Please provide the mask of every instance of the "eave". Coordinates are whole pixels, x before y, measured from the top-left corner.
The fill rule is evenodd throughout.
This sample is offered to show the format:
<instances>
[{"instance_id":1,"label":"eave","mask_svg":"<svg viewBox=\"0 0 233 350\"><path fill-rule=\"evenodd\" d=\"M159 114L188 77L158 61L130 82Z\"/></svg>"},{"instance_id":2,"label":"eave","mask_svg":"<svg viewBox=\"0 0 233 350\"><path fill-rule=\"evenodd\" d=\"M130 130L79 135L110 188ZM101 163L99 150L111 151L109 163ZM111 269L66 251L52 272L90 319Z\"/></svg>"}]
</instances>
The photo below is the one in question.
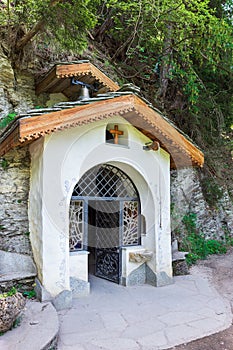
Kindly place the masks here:
<instances>
[{"instance_id":1,"label":"eave","mask_svg":"<svg viewBox=\"0 0 233 350\"><path fill-rule=\"evenodd\" d=\"M163 149L167 151L171 157L171 168L173 169L191 166L203 167L204 157L202 152L178 130L172 125L159 113L148 105L137 96L132 95L125 95L108 100L103 100L90 104L79 106L72 108L31 117L18 118L0 137L1 142L0 147L0 157L12 148L21 145L32 142L37 139L51 133L67 129L92 123L98 121L111 118L114 116L121 116L141 132L152 140L158 141Z\"/></svg>"},{"instance_id":2,"label":"eave","mask_svg":"<svg viewBox=\"0 0 233 350\"><path fill-rule=\"evenodd\" d=\"M44 92L49 93L62 93L70 100L75 100L79 94L80 88L79 86L71 84L71 78L75 78L80 81L89 85L98 84L98 88L95 94L105 93L111 91L115 91L119 89L119 85L115 83L102 72L89 62L80 63L72 64L59 64L55 65L52 69L38 80L37 80L35 84L35 90L37 95Z\"/></svg>"}]
</instances>

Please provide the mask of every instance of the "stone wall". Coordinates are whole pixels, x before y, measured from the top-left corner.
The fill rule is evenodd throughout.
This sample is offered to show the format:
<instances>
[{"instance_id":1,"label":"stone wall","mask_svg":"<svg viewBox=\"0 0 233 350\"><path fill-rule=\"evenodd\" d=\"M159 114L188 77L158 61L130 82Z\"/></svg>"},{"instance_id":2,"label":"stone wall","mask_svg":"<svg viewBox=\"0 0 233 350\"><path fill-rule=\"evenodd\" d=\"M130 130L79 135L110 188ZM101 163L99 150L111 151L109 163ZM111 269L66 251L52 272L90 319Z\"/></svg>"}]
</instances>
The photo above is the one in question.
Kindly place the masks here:
<instances>
[{"instance_id":1,"label":"stone wall","mask_svg":"<svg viewBox=\"0 0 233 350\"><path fill-rule=\"evenodd\" d=\"M28 216L27 212L30 168L30 155L27 147L22 148L18 148L9 152L2 158L0 158L0 250L31 255L31 248L29 239ZM5 117L10 113L14 112L18 114L26 111L38 105L43 105L45 96L39 98L35 95L34 80L34 74L27 70L18 71L14 70L10 61L7 56L7 49L2 45L0 48L0 120Z\"/></svg>"},{"instance_id":2,"label":"stone wall","mask_svg":"<svg viewBox=\"0 0 233 350\"><path fill-rule=\"evenodd\" d=\"M19 71L13 70L12 66L6 55L3 51L0 45L0 120L4 117L9 113L13 112L20 113L25 112L29 109L38 105L42 105L45 103L44 99L46 99L45 95L41 95L39 98L35 95L34 80L34 75L27 70L23 70Z\"/></svg>"},{"instance_id":3,"label":"stone wall","mask_svg":"<svg viewBox=\"0 0 233 350\"><path fill-rule=\"evenodd\" d=\"M225 237L226 232L229 236L233 236L233 204L226 189L222 189L223 195L221 199L216 203L215 207L210 207L207 202L203 194L202 188L198 171L192 168L171 172L171 197L173 218L172 223L172 231L174 232L179 231L182 236L183 230L182 219L186 214L191 213L196 214L196 220L198 231L203 233L206 238L217 238Z\"/></svg>"},{"instance_id":4,"label":"stone wall","mask_svg":"<svg viewBox=\"0 0 233 350\"><path fill-rule=\"evenodd\" d=\"M0 250L11 252L15 252L24 254L31 255L31 248L29 239L28 216L27 212L28 206L29 177L30 175L30 157L28 147L21 148L17 148L7 153L4 158L0 158L0 235Z\"/></svg>"}]
</instances>

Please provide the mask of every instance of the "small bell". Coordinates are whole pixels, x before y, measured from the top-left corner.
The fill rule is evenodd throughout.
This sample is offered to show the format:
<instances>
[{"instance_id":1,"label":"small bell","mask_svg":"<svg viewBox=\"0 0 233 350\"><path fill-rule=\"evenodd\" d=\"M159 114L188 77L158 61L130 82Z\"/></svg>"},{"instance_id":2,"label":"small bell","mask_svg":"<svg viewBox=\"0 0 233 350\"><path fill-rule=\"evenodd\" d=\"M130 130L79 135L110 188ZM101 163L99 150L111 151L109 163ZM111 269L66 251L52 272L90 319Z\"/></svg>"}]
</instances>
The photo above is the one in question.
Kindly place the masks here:
<instances>
[{"instance_id":1,"label":"small bell","mask_svg":"<svg viewBox=\"0 0 233 350\"><path fill-rule=\"evenodd\" d=\"M79 98L79 100L88 99L90 98L89 90L87 86L81 86L81 92Z\"/></svg>"}]
</instances>

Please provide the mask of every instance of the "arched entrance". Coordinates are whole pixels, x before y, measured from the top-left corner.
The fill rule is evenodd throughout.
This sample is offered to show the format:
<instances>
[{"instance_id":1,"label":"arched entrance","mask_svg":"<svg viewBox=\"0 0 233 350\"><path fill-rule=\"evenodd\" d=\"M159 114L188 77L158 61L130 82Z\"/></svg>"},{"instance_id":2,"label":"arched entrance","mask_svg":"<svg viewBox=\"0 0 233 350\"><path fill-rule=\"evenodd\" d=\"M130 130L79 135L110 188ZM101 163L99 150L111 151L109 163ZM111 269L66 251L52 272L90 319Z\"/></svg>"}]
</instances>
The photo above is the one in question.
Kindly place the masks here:
<instances>
[{"instance_id":1,"label":"arched entrance","mask_svg":"<svg viewBox=\"0 0 233 350\"><path fill-rule=\"evenodd\" d=\"M107 279L116 283L121 283L121 275L122 247L137 245L141 244L140 221L140 202L138 193L132 181L123 171L116 167L108 164L103 164L93 167L85 173L74 188L71 199L70 208L70 251L87 250L90 252L89 259L89 270L99 277Z\"/></svg>"}]
</instances>

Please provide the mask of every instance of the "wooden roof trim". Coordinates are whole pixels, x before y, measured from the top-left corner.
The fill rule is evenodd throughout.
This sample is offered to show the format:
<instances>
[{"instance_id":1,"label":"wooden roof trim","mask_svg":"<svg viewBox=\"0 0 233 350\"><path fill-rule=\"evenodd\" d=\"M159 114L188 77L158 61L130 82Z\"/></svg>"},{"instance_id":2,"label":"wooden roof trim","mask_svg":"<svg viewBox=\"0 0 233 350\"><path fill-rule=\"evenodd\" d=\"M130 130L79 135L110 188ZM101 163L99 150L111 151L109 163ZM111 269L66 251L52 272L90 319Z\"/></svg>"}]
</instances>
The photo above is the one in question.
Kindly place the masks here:
<instances>
[{"instance_id":1,"label":"wooden roof trim","mask_svg":"<svg viewBox=\"0 0 233 350\"><path fill-rule=\"evenodd\" d=\"M86 63L66 64L59 64L55 66L44 76L36 84L36 94L40 94L42 92L47 91L57 84L60 79L75 77L79 77L87 75L93 76L96 80L105 86L107 86L110 91L117 91L120 87L102 72L92 64L89 62Z\"/></svg>"},{"instance_id":2,"label":"wooden roof trim","mask_svg":"<svg viewBox=\"0 0 233 350\"><path fill-rule=\"evenodd\" d=\"M5 153L10 149L20 144L31 142L38 138L56 131L92 123L101 120L109 118L116 115L120 115L135 127L152 139L158 140L163 148L171 155L173 167L187 166L194 165L202 166L204 161L203 153L188 140L156 111L151 108L137 96L133 95L124 95L110 100L104 100L91 104L79 106L73 108L36 116L22 118L17 120L18 126L13 133L7 135L1 145L0 150L1 155Z\"/></svg>"},{"instance_id":3,"label":"wooden roof trim","mask_svg":"<svg viewBox=\"0 0 233 350\"><path fill-rule=\"evenodd\" d=\"M80 126L86 124L92 123L92 122L109 118L115 115L123 115L128 112L133 110L131 109L133 108L130 104L130 96L128 95L122 99L122 97L109 100L104 100L93 104L78 106L73 108L32 117L26 118L19 120L20 128L20 142L23 142L27 140L34 140L45 134L48 134L57 130L63 130L71 127Z\"/></svg>"},{"instance_id":4,"label":"wooden roof trim","mask_svg":"<svg viewBox=\"0 0 233 350\"><path fill-rule=\"evenodd\" d=\"M102 72L92 64L90 62L88 63L75 64L67 65L58 65L56 70L56 74L58 78L87 75L90 74L103 84L109 87L110 91L117 91L119 88L118 84L115 83Z\"/></svg>"},{"instance_id":5,"label":"wooden roof trim","mask_svg":"<svg viewBox=\"0 0 233 350\"><path fill-rule=\"evenodd\" d=\"M166 145L168 151L172 156L173 152L172 147L176 147L184 154L188 154L193 163L197 164L198 166L202 166L204 162L204 156L202 152L173 126L161 116L161 115L151 108L143 101L137 96L133 95L135 101L135 105L136 111L140 114L141 118L145 121L147 125L158 131L164 141L163 143L169 145L172 140L172 145L170 150ZM129 120L131 124L134 124L133 120Z\"/></svg>"},{"instance_id":6,"label":"wooden roof trim","mask_svg":"<svg viewBox=\"0 0 233 350\"><path fill-rule=\"evenodd\" d=\"M8 135L0 144L0 157L7 153L9 151L13 148L19 145L20 145L19 137L20 139L19 133L19 129L17 124L15 127Z\"/></svg>"}]
</instances>

